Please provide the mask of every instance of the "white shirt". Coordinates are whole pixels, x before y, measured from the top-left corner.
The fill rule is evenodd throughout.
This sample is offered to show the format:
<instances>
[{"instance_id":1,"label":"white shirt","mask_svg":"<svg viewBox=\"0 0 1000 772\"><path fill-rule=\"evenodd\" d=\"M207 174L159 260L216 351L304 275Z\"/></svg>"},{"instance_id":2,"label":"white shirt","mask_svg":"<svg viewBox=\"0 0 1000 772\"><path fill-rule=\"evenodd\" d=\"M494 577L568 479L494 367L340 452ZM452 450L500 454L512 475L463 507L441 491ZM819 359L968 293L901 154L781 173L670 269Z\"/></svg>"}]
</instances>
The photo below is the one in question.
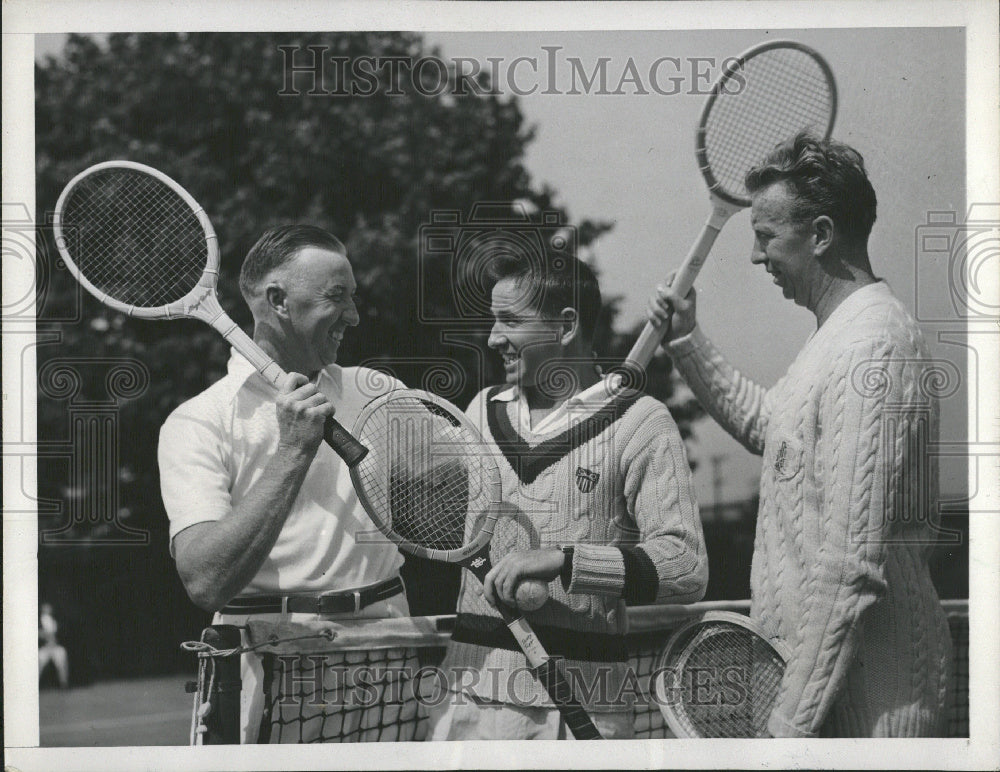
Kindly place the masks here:
<instances>
[{"instance_id":1,"label":"white shirt","mask_svg":"<svg viewBox=\"0 0 1000 772\"><path fill-rule=\"evenodd\" d=\"M276 388L262 378L245 358L233 351L226 376L199 395L179 406L168 418L160 432L159 457L162 496L170 522L171 554L176 534L192 525L221 519L230 514L257 481L277 446L279 434L275 404ZM346 464L325 443L320 446L276 542L263 566L240 595L281 594L350 590L374 584L396 576L403 560L397 549L375 527L357 499ZM373 398L404 384L373 369L330 366L321 371L316 386L335 404L337 420L350 430L362 408Z\"/></svg>"}]
</instances>

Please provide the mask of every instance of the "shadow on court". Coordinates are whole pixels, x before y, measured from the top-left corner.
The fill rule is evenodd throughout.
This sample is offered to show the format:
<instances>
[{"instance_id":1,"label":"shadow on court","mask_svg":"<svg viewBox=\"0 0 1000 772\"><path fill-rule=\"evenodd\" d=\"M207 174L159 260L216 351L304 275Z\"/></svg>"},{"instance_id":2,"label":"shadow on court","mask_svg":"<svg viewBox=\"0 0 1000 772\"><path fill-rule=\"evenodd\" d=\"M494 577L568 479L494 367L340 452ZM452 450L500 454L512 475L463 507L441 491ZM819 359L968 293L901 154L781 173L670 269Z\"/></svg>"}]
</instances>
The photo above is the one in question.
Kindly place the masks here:
<instances>
[{"instance_id":1,"label":"shadow on court","mask_svg":"<svg viewBox=\"0 0 1000 772\"><path fill-rule=\"evenodd\" d=\"M67 690L43 689L40 693L40 743L42 747L92 746L143 746L188 745L193 696L184 692L185 681L193 680L193 676L173 675L151 678L101 682Z\"/></svg>"}]
</instances>

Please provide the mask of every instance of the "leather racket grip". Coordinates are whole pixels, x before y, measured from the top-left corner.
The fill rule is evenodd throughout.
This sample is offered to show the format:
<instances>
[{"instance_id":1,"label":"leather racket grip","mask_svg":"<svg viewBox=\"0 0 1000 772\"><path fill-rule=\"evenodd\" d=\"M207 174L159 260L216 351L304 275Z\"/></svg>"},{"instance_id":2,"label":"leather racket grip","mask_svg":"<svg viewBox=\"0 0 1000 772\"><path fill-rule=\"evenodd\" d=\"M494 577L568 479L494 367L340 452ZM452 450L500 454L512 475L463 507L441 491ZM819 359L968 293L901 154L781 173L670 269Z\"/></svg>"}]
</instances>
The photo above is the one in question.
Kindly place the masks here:
<instances>
[{"instance_id":1,"label":"leather racket grip","mask_svg":"<svg viewBox=\"0 0 1000 772\"><path fill-rule=\"evenodd\" d=\"M548 659L532 671L546 690L565 720L568 728L577 740L604 739L594 725L589 715L575 698L569 685L562 673L557 666L557 659Z\"/></svg>"},{"instance_id":2,"label":"leather racket grip","mask_svg":"<svg viewBox=\"0 0 1000 772\"><path fill-rule=\"evenodd\" d=\"M356 467L367 455L370 450L352 436L332 415L326 421L324 429L324 440L345 462L351 468Z\"/></svg>"}]
</instances>

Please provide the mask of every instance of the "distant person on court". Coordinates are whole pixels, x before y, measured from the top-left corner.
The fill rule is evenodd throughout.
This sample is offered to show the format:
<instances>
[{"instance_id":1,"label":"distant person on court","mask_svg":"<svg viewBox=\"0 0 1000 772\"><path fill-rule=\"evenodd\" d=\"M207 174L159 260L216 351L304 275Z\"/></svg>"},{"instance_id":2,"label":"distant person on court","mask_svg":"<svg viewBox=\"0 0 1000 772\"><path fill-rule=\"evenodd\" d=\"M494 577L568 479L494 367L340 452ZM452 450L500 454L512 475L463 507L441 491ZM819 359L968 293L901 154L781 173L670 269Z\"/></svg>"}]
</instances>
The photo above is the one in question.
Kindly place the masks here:
<instances>
[{"instance_id":1,"label":"distant person on court","mask_svg":"<svg viewBox=\"0 0 1000 772\"><path fill-rule=\"evenodd\" d=\"M764 266L786 298L812 311L818 326L786 373L771 390L751 382L723 358L695 323L695 291L683 298L660 286L650 303L649 318L659 326L673 315L668 350L689 386L714 419L751 452L763 455L756 539L752 567L752 616L791 648L792 653L767 730L775 737L912 737L942 734L951 648L948 623L930 577L927 559L935 541L937 466L927 447L936 439L937 406L924 378L928 356L919 327L885 282L875 276L868 256L868 238L876 218L876 197L860 154L844 144L800 135L778 147L746 176L752 198L753 264Z\"/></svg>"},{"instance_id":2,"label":"distant person on court","mask_svg":"<svg viewBox=\"0 0 1000 772\"><path fill-rule=\"evenodd\" d=\"M549 599L525 615L549 655L562 658L559 665L604 739L633 737L633 681L628 680L626 639L626 604L687 603L702 599L707 585L707 557L684 444L665 404L641 393L610 396L594 362L593 338L602 303L597 280L589 265L562 255L536 266L530 259L504 258L494 263L491 309L494 322L487 344L503 358L505 383L481 391L466 411L496 453L501 470L501 495L506 507L496 524L491 549L492 569L483 587L464 572L455 627L443 666L451 679L449 699L431 711L431 740L512 739L573 739L545 690L527 670L527 662L496 609L498 601L514 608L518 584L530 578L547 582Z\"/></svg>"},{"instance_id":3,"label":"distant person on court","mask_svg":"<svg viewBox=\"0 0 1000 772\"><path fill-rule=\"evenodd\" d=\"M48 665L52 664L56 672L60 688L69 688L69 671L68 656L66 650L57 640L58 624L55 618L51 603L43 602L40 607L38 628L39 642L39 675L40 679Z\"/></svg>"},{"instance_id":4,"label":"distant person on court","mask_svg":"<svg viewBox=\"0 0 1000 772\"><path fill-rule=\"evenodd\" d=\"M396 547L377 533L356 497L345 463L323 442L324 422L332 414L349 427L369 399L400 384L377 372L335 364L343 336L360 321L355 301L356 284L345 246L331 234L314 226L296 225L269 229L247 254L240 276L240 289L254 316L254 341L289 374L277 390L234 350L225 377L171 413L160 432L159 461L163 501L170 520L171 549L181 578L194 603L217 614L215 622L242 625L249 619L338 620L409 616L399 570L403 561ZM248 716L260 714L260 661L248 655L244 672L243 699L257 701L244 706L244 740L253 742L259 731ZM310 742L324 722L317 720L284 726L281 742ZM344 721L344 739L367 739L368 735ZM365 711L354 710L351 715L360 721ZM302 710L319 710L313 701Z\"/></svg>"}]
</instances>

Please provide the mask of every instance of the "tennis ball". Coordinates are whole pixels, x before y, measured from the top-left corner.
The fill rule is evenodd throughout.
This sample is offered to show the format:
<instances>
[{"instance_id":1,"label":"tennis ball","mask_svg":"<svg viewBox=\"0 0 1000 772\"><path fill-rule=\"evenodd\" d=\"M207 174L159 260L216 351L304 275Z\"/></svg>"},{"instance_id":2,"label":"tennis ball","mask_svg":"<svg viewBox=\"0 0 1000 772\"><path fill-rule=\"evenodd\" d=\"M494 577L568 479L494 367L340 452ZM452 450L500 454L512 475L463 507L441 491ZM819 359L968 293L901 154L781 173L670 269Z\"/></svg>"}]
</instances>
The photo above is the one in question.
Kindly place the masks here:
<instances>
[{"instance_id":1,"label":"tennis ball","mask_svg":"<svg viewBox=\"0 0 1000 772\"><path fill-rule=\"evenodd\" d=\"M516 589L515 598L517 607L523 611L534 611L540 608L546 602L549 597L548 587L546 583L536 579L528 579L521 582Z\"/></svg>"}]
</instances>

